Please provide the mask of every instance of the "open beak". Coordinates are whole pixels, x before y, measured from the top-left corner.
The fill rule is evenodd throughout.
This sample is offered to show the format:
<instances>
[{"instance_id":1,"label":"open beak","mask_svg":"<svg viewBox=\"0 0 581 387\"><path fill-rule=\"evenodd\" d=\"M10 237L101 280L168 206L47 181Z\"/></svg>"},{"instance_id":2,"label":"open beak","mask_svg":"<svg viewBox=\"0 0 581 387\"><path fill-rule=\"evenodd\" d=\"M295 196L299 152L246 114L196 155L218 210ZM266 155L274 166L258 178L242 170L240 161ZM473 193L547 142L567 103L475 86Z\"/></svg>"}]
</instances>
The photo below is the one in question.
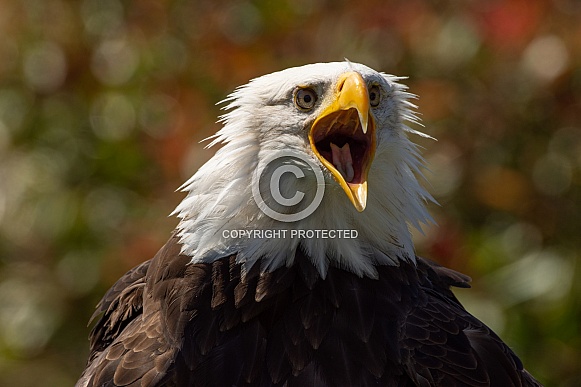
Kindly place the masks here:
<instances>
[{"instance_id":1,"label":"open beak","mask_svg":"<svg viewBox=\"0 0 581 387\"><path fill-rule=\"evenodd\" d=\"M348 72L341 75L332 99L313 123L308 136L312 150L341 186L357 210L361 212L365 209L367 201L367 177L375 152L376 145L375 124L374 118L370 113L370 104L367 86L360 74L353 72Z\"/></svg>"}]
</instances>

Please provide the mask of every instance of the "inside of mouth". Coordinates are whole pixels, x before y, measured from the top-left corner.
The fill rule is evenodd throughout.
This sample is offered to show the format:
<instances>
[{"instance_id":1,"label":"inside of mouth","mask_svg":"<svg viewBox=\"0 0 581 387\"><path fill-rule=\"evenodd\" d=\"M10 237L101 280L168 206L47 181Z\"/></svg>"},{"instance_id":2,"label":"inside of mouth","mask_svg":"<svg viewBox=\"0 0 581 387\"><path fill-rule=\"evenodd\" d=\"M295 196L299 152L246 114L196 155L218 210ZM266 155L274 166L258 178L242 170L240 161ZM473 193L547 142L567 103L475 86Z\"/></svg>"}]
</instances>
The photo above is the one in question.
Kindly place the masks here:
<instances>
[{"instance_id":1,"label":"inside of mouth","mask_svg":"<svg viewBox=\"0 0 581 387\"><path fill-rule=\"evenodd\" d=\"M358 115L356 109L351 109L348 111L343 111L332 114L322 119L313 130L312 135L316 149L320 156L326 160L342 175L346 182L353 184L358 184L363 183L363 175L365 166L369 156L371 144L371 132L369 129L365 135L361 128Z\"/></svg>"}]
</instances>

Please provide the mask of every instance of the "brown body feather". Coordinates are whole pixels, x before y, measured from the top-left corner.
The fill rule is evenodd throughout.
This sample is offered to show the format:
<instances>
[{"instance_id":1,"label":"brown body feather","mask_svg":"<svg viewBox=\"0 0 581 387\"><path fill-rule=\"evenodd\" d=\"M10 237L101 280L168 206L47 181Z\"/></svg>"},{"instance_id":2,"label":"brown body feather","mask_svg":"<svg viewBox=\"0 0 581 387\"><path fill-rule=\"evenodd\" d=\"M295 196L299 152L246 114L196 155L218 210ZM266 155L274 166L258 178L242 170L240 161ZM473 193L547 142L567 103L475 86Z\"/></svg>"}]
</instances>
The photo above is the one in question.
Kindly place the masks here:
<instances>
[{"instance_id":1,"label":"brown body feather","mask_svg":"<svg viewBox=\"0 0 581 387\"><path fill-rule=\"evenodd\" d=\"M398 266L378 266L378 279L362 278L336 267L330 267L326 278L321 278L307 256L298 251L293 266L280 268L270 273L260 273L258 264L244 276L234 256L207 263L190 264L190 258L181 254L178 238L173 236L155 257L130 271L113 286L98 305L96 314L103 313L91 333L91 353L88 365L77 386L421 386L538 386L512 351L487 327L464 309L450 290L450 286L468 287L469 277L420 258L415 264L403 262Z\"/></svg>"}]
</instances>

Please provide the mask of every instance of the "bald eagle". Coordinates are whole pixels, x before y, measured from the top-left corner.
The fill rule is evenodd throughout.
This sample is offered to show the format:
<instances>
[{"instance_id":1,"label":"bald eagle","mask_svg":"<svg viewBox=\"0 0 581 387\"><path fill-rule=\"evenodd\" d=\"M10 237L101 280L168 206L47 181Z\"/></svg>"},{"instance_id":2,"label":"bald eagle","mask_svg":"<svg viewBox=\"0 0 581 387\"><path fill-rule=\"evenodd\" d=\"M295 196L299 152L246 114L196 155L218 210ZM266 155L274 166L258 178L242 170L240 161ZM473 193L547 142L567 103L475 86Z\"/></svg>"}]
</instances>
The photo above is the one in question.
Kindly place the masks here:
<instances>
[{"instance_id":1,"label":"bald eagle","mask_svg":"<svg viewBox=\"0 0 581 387\"><path fill-rule=\"evenodd\" d=\"M102 298L93 317L100 316L90 335L90 358L77 386L511 386L539 386L512 350L488 327L465 310L449 288L468 287L469 277L415 255L410 229L431 221L425 203L433 200L420 184L422 160L416 145L408 139L408 134L421 134L405 124L417 121L410 95L399 78L348 61L307 65L262 76L235 90L225 101L227 113L219 120L223 125L209 144L224 146L181 187L188 194L175 211L180 224L156 256L127 272Z\"/></svg>"}]
</instances>

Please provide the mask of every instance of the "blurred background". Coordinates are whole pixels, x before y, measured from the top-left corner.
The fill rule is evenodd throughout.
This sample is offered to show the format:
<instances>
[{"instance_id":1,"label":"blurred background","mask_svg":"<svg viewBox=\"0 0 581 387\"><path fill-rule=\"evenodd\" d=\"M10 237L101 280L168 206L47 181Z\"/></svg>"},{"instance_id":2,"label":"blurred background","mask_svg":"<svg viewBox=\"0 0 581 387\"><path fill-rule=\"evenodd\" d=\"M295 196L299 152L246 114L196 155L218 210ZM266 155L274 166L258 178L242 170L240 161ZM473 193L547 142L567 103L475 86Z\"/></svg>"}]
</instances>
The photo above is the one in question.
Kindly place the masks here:
<instances>
[{"instance_id":1,"label":"blurred background","mask_svg":"<svg viewBox=\"0 0 581 387\"><path fill-rule=\"evenodd\" d=\"M578 386L581 379L581 307L580 258L581 236L581 3L575 0L435 1L403 0L360 0L356 2L321 0L257 1L109 0L0 0L0 386L72 386L82 371L88 352L88 320L104 291L128 269L156 254L178 222L168 215L185 195L174 192L213 152L198 142L218 130L219 102L238 85L265 73L307 63L348 59L393 74L410 76L406 82L417 99L425 131L439 141L419 139L429 166L426 185L441 204L430 206L438 224L417 235L418 252L473 277L473 289L456 291L469 310L492 327L520 355L528 369L547 386Z\"/></svg>"}]
</instances>

